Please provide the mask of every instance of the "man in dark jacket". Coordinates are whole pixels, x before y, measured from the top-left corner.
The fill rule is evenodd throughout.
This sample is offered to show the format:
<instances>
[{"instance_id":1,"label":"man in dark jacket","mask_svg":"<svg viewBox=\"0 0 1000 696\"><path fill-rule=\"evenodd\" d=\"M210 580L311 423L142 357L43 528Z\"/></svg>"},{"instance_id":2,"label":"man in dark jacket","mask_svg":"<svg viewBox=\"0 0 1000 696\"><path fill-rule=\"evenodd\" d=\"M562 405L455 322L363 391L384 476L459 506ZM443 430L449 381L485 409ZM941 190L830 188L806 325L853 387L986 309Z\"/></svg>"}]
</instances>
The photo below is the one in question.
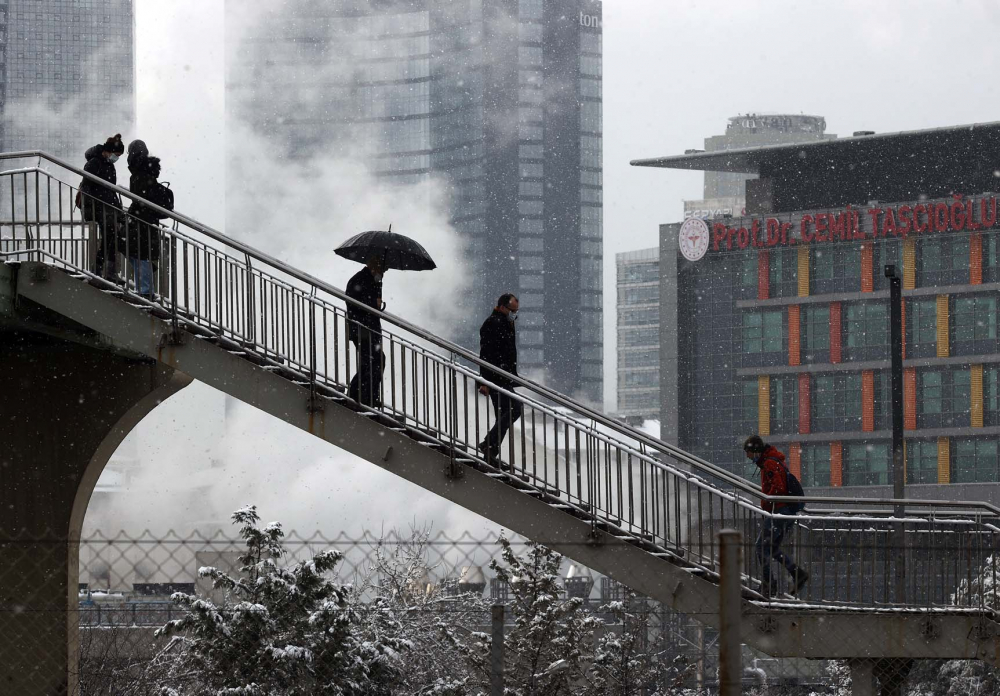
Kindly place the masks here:
<instances>
[{"instance_id":1,"label":"man in dark jacket","mask_svg":"<svg viewBox=\"0 0 1000 696\"><path fill-rule=\"evenodd\" d=\"M778 583L771 573L771 559L780 562L792 576L792 594L798 592L808 580L808 573L797 567L792 558L780 550L780 545L784 537L796 522L789 518L774 518L769 515L764 517L761 529L755 544L755 554L762 567L762 589L767 596L774 596L778 590ZM788 496L787 470L784 463L786 456L774 447L765 443L759 435L751 435L744 443L744 453L760 469L762 494L770 496ZM761 499L761 506L766 512L787 515L797 514L798 508L793 503L773 502Z\"/></svg>"},{"instance_id":2,"label":"man in dark jacket","mask_svg":"<svg viewBox=\"0 0 1000 696\"><path fill-rule=\"evenodd\" d=\"M119 195L111 189L85 178L80 186L82 215L85 221L96 223L98 231L95 274L110 280L117 276L116 258L117 252L117 230L122 221L121 215L122 207ZM83 171L98 177L111 184L117 184L116 171L114 164L124 151L124 146L119 133L103 142L88 149L85 154L86 163Z\"/></svg>"},{"instance_id":3,"label":"man in dark jacket","mask_svg":"<svg viewBox=\"0 0 1000 696\"><path fill-rule=\"evenodd\" d=\"M519 304L518 297L508 293L500 296L494 310L481 326L480 333L481 346L480 357L484 362L495 366L513 375L517 375L517 354L515 324ZM489 462L499 457L501 445L509 429L522 415L522 404L483 383L478 390L490 398L495 414L494 424L478 447ZM484 366L481 371L482 378L505 390L513 391L518 383Z\"/></svg>"},{"instance_id":4,"label":"man in dark jacket","mask_svg":"<svg viewBox=\"0 0 1000 696\"><path fill-rule=\"evenodd\" d=\"M348 396L363 405L380 408L382 403L381 396L382 373L385 361L382 349L381 319L362 307L349 303L347 311L349 340L358 348L357 370L350 383ZM348 281L346 294L362 305L380 310L384 308L382 301L382 280L384 269L381 256L376 254L371 257L363 268Z\"/></svg>"},{"instance_id":5,"label":"man in dark jacket","mask_svg":"<svg viewBox=\"0 0 1000 696\"><path fill-rule=\"evenodd\" d=\"M133 201L128 209L127 230L121 251L127 255L132 266L138 293L151 299L154 291L153 284L160 258L161 240L159 229L159 220L166 217L137 201ZM169 202L163 199L160 192L170 192L157 181L161 171L160 160L157 156L129 154L130 190L140 197L170 210L173 206L171 193Z\"/></svg>"}]
</instances>

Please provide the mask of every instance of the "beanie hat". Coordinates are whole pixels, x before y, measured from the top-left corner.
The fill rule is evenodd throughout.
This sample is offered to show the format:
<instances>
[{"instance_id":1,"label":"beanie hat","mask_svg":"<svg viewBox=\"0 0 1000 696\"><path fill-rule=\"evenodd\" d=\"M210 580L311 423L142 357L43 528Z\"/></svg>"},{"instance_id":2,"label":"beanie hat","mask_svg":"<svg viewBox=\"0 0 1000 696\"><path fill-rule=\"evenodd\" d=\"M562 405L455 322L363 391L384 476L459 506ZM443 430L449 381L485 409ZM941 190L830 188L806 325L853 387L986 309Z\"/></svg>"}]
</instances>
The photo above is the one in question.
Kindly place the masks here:
<instances>
[{"instance_id":1,"label":"beanie hat","mask_svg":"<svg viewBox=\"0 0 1000 696\"><path fill-rule=\"evenodd\" d=\"M117 134L114 136L108 138L102 147L102 151L120 154L124 153L124 145L121 138L121 134Z\"/></svg>"}]
</instances>

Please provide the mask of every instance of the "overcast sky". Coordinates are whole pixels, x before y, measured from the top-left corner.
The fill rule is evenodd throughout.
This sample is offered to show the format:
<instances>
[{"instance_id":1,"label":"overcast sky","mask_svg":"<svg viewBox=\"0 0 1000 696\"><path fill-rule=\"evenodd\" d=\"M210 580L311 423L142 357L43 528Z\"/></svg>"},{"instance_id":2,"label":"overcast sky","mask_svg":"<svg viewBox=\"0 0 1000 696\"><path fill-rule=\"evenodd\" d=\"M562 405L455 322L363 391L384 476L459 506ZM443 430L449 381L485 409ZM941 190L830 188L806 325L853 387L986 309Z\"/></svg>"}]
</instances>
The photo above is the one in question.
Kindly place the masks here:
<instances>
[{"instance_id":1,"label":"overcast sky","mask_svg":"<svg viewBox=\"0 0 1000 696\"><path fill-rule=\"evenodd\" d=\"M614 257L617 252L657 245L657 225L681 219L684 198L701 198L701 173L629 167L630 159L682 153L687 148L700 147L705 137L724 132L727 117L748 112L802 113L825 116L829 132L849 136L854 130L899 131L1000 119L1000 90L996 76L1000 61L1000 4L994 0L918 0L742 1L604 0L604 78L605 404L614 407L615 331ZM180 211L218 227L223 227L223 0L137 0L138 132L163 159L165 175L173 184Z\"/></svg>"}]
</instances>

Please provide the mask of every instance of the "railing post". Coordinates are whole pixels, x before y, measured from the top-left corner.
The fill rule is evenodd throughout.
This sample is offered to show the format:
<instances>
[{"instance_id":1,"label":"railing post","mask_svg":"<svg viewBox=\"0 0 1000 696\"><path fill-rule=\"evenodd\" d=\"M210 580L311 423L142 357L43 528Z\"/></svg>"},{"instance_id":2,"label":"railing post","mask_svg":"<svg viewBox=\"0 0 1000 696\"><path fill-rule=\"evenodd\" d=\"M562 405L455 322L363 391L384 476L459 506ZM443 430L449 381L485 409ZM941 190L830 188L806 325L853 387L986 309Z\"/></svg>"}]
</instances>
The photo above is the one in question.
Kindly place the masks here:
<instances>
[{"instance_id":1,"label":"railing post","mask_svg":"<svg viewBox=\"0 0 1000 696\"><path fill-rule=\"evenodd\" d=\"M718 541L720 552L720 599L719 676L720 696L736 696L740 695L742 674L741 661L741 555L742 535L737 530L727 529L719 532Z\"/></svg>"},{"instance_id":2,"label":"railing post","mask_svg":"<svg viewBox=\"0 0 1000 696\"><path fill-rule=\"evenodd\" d=\"M503 604L493 604L492 609L492 631L491 654L491 687L490 692L491 696L503 696L505 691L504 674L504 620L505 609Z\"/></svg>"}]
</instances>

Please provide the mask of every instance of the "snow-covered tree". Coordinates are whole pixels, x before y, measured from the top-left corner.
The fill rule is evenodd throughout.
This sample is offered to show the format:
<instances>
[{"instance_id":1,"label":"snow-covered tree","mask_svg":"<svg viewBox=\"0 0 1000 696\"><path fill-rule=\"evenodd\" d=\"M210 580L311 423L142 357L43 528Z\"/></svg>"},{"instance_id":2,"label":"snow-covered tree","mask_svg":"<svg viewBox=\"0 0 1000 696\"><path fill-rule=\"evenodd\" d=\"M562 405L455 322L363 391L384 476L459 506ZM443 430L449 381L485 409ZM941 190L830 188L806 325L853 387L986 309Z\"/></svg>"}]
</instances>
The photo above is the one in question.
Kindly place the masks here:
<instances>
[{"instance_id":1,"label":"snow-covered tree","mask_svg":"<svg viewBox=\"0 0 1000 696\"><path fill-rule=\"evenodd\" d=\"M272 522L261 529L254 505L236 511L232 516L247 547L239 557L240 574L234 577L214 567L199 568L199 576L211 578L216 589L224 590L227 599L220 607L209 599L177 592L172 598L186 609L185 616L160 628L157 635L171 636L176 656L170 671L175 687L164 688L163 693L178 696L294 696L320 693L338 696L389 695L404 671L402 655L410 646L400 636L400 625L390 608L377 597L361 610L350 602L350 589L329 579L343 555L331 549L287 567L278 564L284 554L282 525Z\"/></svg>"},{"instance_id":2,"label":"snow-covered tree","mask_svg":"<svg viewBox=\"0 0 1000 696\"><path fill-rule=\"evenodd\" d=\"M650 630L648 613L644 603L631 591L627 589L622 600L608 603L600 608L599 612L612 620L598 639L593 660L587 672L588 686L583 692L586 696L640 696L654 692L659 684L674 690L682 689L685 670L681 664L662 666L648 644Z\"/></svg>"},{"instance_id":3,"label":"snow-covered tree","mask_svg":"<svg viewBox=\"0 0 1000 696\"><path fill-rule=\"evenodd\" d=\"M583 599L563 597L559 581L562 556L542 545L530 541L524 554L518 557L507 538L500 537L501 560L494 559L490 565L499 581L507 583L511 591L511 601L507 608L513 614L513 623L506 628L504 643L505 671L505 693L511 696L558 696L578 693L585 681L585 674L591 655L594 632L600 622L585 609ZM471 642L466 643L456 636L445 634L468 660L473 672L468 693L484 693L489 691L491 638L486 632L473 634Z\"/></svg>"},{"instance_id":4,"label":"snow-covered tree","mask_svg":"<svg viewBox=\"0 0 1000 696\"><path fill-rule=\"evenodd\" d=\"M489 615L489 605L480 594L449 594L441 584L428 584L427 579L433 568L427 560L428 530L413 529L408 539L400 543L388 544L381 540L372 547L371 554L353 593L355 604L362 605L369 597L378 597L399 621L400 635L413 649L406 653L406 665L397 687L400 694L434 694L440 696L458 696L466 693L465 688L471 676L468 664L452 641L443 635L467 635Z\"/></svg>"}]
</instances>

